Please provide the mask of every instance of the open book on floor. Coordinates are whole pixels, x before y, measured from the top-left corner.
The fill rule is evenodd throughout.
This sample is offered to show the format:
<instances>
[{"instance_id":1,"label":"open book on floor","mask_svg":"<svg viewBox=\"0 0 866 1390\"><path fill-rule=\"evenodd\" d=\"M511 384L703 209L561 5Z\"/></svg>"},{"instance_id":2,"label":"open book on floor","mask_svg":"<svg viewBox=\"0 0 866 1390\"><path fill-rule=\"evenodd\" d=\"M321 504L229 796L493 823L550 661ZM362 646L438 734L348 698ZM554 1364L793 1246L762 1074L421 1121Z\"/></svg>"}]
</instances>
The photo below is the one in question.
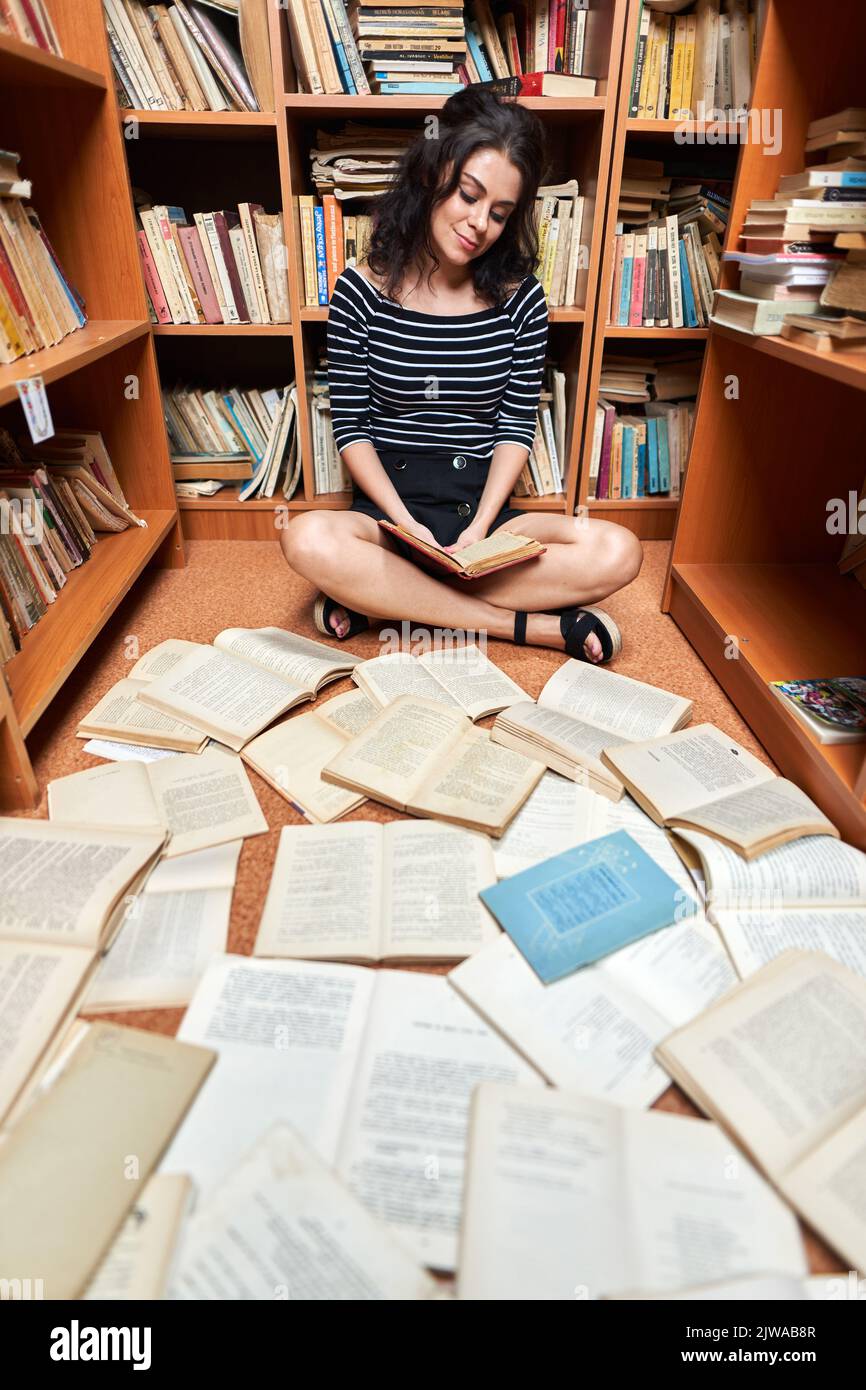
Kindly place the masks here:
<instances>
[{"instance_id":1,"label":"open book on floor","mask_svg":"<svg viewBox=\"0 0 866 1390\"><path fill-rule=\"evenodd\" d=\"M363 804L366 797L327 783L321 778L322 769L353 737L367 727L380 710L360 689L334 697L301 714L296 714L267 730L245 745L240 755L255 771L312 823L321 824L332 822Z\"/></svg>"},{"instance_id":2,"label":"open book on floor","mask_svg":"<svg viewBox=\"0 0 866 1390\"><path fill-rule=\"evenodd\" d=\"M55 825L38 819L8 818L0 819L0 840L5 868L0 871L0 997L4 1002L4 1044L0 1054L0 1121L7 1114L49 1046L76 1013L99 955L121 925L126 906L125 898L140 887L162 849L165 835L94 831Z\"/></svg>"},{"instance_id":3,"label":"open book on floor","mask_svg":"<svg viewBox=\"0 0 866 1390\"><path fill-rule=\"evenodd\" d=\"M719 1122L750 1155L819 1235L857 1269L866 1269L866 1211L862 1198L866 1174L866 981L819 952L789 951L772 961L658 1046L656 1054L665 1069L703 1111Z\"/></svg>"},{"instance_id":4,"label":"open book on floor","mask_svg":"<svg viewBox=\"0 0 866 1390\"><path fill-rule=\"evenodd\" d=\"M497 717L492 732L493 740L531 757L540 759L550 768L616 801L623 793L623 781L602 760L602 751L615 743L644 740L679 729L691 719L691 701L642 682L574 659L560 666L541 691L537 702L513 704Z\"/></svg>"},{"instance_id":5,"label":"open book on floor","mask_svg":"<svg viewBox=\"0 0 866 1390\"><path fill-rule=\"evenodd\" d=\"M359 663L352 672L352 680L382 709L400 695L406 694L424 697L461 710L474 721L517 703L529 700L528 693L490 661L477 645L430 652L417 657L405 652L391 653Z\"/></svg>"},{"instance_id":6,"label":"open book on floor","mask_svg":"<svg viewBox=\"0 0 866 1390\"><path fill-rule=\"evenodd\" d=\"M323 769L323 780L360 792L406 813L449 821L499 837L544 773L544 765L493 743L487 731L475 728L462 712L427 699L405 695L392 702Z\"/></svg>"},{"instance_id":7,"label":"open book on floor","mask_svg":"<svg viewBox=\"0 0 866 1390\"><path fill-rule=\"evenodd\" d=\"M701 867L706 885L709 913L719 929L740 976L746 977L789 948L820 951L866 977L866 853L830 836L811 836L785 844L749 862L718 840L681 828L673 838L685 862Z\"/></svg>"},{"instance_id":8,"label":"open book on floor","mask_svg":"<svg viewBox=\"0 0 866 1390\"><path fill-rule=\"evenodd\" d=\"M369 822L317 827L284 826L254 950L255 955L356 961L462 959L499 936L498 930L477 895L496 879L491 844L488 837L438 822L394 821L383 825Z\"/></svg>"},{"instance_id":9,"label":"open book on floor","mask_svg":"<svg viewBox=\"0 0 866 1390\"><path fill-rule=\"evenodd\" d=\"M506 567L521 563L544 553L547 548L534 538L523 536L509 530L501 530L452 554L443 548L425 542L395 523L380 520L379 525L400 540L427 556L431 561L461 578L469 580L481 577Z\"/></svg>"},{"instance_id":10,"label":"open book on floor","mask_svg":"<svg viewBox=\"0 0 866 1390\"><path fill-rule=\"evenodd\" d=\"M710 1267L716 1276L728 1278L771 1271L801 1278L809 1269L795 1216L743 1155L731 1164L731 1143L717 1126L680 1115L633 1110L568 1091L503 1087L487 1082L477 1088L473 1100L458 1280L458 1298L476 1300L552 1300L595 1299L617 1291L670 1289L699 1281Z\"/></svg>"},{"instance_id":11,"label":"open book on floor","mask_svg":"<svg viewBox=\"0 0 866 1390\"><path fill-rule=\"evenodd\" d=\"M713 725L702 724L666 737L606 748L602 760L618 775L634 798L658 824L674 829L684 825L723 841L748 860L789 841L808 835L833 835L840 834L815 803L797 785L778 777L771 769Z\"/></svg>"},{"instance_id":12,"label":"open book on floor","mask_svg":"<svg viewBox=\"0 0 866 1390\"><path fill-rule=\"evenodd\" d=\"M302 702L314 699L322 686L349 673L361 658L277 628L248 629L232 628L219 633L211 646L171 638L150 651L131 671L132 677L143 664L151 676L137 698L143 703L184 722L237 751L284 712Z\"/></svg>"}]
</instances>

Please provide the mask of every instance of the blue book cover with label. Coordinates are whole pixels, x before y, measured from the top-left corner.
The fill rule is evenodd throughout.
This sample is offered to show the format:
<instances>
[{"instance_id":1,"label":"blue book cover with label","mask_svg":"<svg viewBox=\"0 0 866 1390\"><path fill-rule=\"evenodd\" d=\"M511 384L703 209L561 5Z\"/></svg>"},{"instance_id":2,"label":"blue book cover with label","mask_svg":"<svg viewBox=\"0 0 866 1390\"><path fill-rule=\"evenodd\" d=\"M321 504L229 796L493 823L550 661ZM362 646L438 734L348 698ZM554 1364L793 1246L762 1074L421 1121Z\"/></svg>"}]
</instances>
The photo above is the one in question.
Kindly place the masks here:
<instances>
[{"instance_id":1,"label":"blue book cover with label","mask_svg":"<svg viewBox=\"0 0 866 1390\"><path fill-rule=\"evenodd\" d=\"M645 434L643 440L639 440L637 444L637 462L636 485L636 496L641 497L646 495L646 477L647 473L646 464L647 451L646 438Z\"/></svg>"},{"instance_id":2,"label":"blue book cover with label","mask_svg":"<svg viewBox=\"0 0 866 1390\"><path fill-rule=\"evenodd\" d=\"M696 913L696 904L638 845L626 831L618 831L573 848L480 892L482 899L543 982L551 983L665 926Z\"/></svg>"},{"instance_id":3,"label":"blue book cover with label","mask_svg":"<svg viewBox=\"0 0 866 1390\"><path fill-rule=\"evenodd\" d=\"M630 498L633 494L634 460L634 451L635 431L632 426L623 425L622 450L621 485L621 498Z\"/></svg>"},{"instance_id":4,"label":"blue book cover with label","mask_svg":"<svg viewBox=\"0 0 866 1390\"><path fill-rule=\"evenodd\" d=\"M684 327L694 327L698 326L694 295L688 268L688 263L684 241L680 240L679 245L679 256L683 303Z\"/></svg>"},{"instance_id":5,"label":"blue book cover with label","mask_svg":"<svg viewBox=\"0 0 866 1390\"><path fill-rule=\"evenodd\" d=\"M617 322L617 326L628 326L632 286L633 264L633 256L623 256L620 293Z\"/></svg>"},{"instance_id":6,"label":"blue book cover with label","mask_svg":"<svg viewBox=\"0 0 866 1390\"><path fill-rule=\"evenodd\" d=\"M670 491L671 480L668 423L668 417L664 416L658 418L657 425L659 490L666 493Z\"/></svg>"},{"instance_id":7,"label":"blue book cover with label","mask_svg":"<svg viewBox=\"0 0 866 1390\"><path fill-rule=\"evenodd\" d=\"M650 416L647 420L647 447L649 471L649 493L654 494L659 492L659 465L658 442L658 418Z\"/></svg>"},{"instance_id":8,"label":"blue book cover with label","mask_svg":"<svg viewBox=\"0 0 866 1390\"><path fill-rule=\"evenodd\" d=\"M316 261L316 266L318 301L320 305L328 305L328 288L325 235L324 210L322 206L314 206L313 211L314 242Z\"/></svg>"}]
</instances>

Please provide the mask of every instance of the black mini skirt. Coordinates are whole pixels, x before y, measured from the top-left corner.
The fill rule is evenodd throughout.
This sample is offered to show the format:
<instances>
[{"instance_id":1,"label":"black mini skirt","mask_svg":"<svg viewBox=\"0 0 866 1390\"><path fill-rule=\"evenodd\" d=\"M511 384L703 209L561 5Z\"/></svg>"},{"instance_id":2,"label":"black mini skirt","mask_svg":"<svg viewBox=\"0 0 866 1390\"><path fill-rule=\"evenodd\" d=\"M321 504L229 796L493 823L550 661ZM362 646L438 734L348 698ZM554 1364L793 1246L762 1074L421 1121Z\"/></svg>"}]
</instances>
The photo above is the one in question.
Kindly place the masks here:
<instances>
[{"instance_id":1,"label":"black mini skirt","mask_svg":"<svg viewBox=\"0 0 866 1390\"><path fill-rule=\"evenodd\" d=\"M429 529L442 547L453 544L475 517L489 470L489 460L479 460L457 452L407 451L378 449L377 453L389 478L414 519ZM388 520L386 513L356 486L350 509L380 520ZM502 508L487 530L488 535L510 518L524 515L518 510L507 506ZM401 551L417 562L418 552L398 541Z\"/></svg>"}]
</instances>

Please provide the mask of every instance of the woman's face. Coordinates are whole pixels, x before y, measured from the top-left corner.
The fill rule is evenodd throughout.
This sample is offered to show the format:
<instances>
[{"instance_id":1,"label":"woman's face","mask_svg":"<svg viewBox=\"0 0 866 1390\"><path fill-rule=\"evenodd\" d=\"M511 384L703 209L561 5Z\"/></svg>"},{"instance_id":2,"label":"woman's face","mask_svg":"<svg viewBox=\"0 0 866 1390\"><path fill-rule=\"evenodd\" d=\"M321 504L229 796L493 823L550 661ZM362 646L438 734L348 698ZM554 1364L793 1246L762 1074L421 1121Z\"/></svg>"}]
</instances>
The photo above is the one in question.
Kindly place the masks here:
<instances>
[{"instance_id":1,"label":"woman's face","mask_svg":"<svg viewBox=\"0 0 866 1390\"><path fill-rule=\"evenodd\" d=\"M440 261L456 267L464 265L484 254L500 235L520 196L522 180L519 171L501 152L493 149L479 149L465 159L457 186L451 196L434 207L430 222L431 241Z\"/></svg>"}]
</instances>

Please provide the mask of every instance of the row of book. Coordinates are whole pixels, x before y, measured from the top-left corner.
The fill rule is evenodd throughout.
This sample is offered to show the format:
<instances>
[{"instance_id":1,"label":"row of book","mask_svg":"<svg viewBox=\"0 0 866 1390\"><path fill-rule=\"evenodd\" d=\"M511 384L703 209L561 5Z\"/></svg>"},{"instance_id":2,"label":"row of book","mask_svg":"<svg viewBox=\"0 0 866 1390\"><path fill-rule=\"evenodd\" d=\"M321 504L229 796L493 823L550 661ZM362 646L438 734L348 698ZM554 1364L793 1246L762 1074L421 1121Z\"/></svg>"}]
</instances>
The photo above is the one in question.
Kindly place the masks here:
<instances>
[{"instance_id":1,"label":"row of book","mask_svg":"<svg viewBox=\"0 0 866 1390\"><path fill-rule=\"evenodd\" d=\"M65 274L35 210L28 202L32 189L30 181L19 176L20 155L0 150L0 363L8 364L27 354L56 344L85 324L87 319L84 302Z\"/></svg>"},{"instance_id":2,"label":"row of book","mask_svg":"<svg viewBox=\"0 0 866 1390\"><path fill-rule=\"evenodd\" d=\"M5 34L58 56L62 56L62 50L49 9L44 0L0 0L0 34Z\"/></svg>"},{"instance_id":3,"label":"row of book","mask_svg":"<svg viewBox=\"0 0 866 1390\"><path fill-rule=\"evenodd\" d=\"M546 367L540 397L534 437L527 462L522 469L514 488L515 496L539 497L563 494L566 487L566 402L564 373L549 362Z\"/></svg>"},{"instance_id":4,"label":"row of book","mask_svg":"<svg viewBox=\"0 0 866 1390\"><path fill-rule=\"evenodd\" d=\"M294 383L279 389L240 388L206 389L179 385L163 392L163 406L175 485L179 496L211 495L226 483L239 483L238 500L272 497L280 485L283 498L290 498L298 486L301 464L297 425L297 391ZM217 488L195 486L203 482L218 484Z\"/></svg>"},{"instance_id":5,"label":"row of book","mask_svg":"<svg viewBox=\"0 0 866 1390\"><path fill-rule=\"evenodd\" d=\"M757 54L757 17L755 0L684 0L679 4L653 4L653 0L643 0L637 31L630 92L629 117L638 119L659 120L707 119L743 112L748 108Z\"/></svg>"},{"instance_id":6,"label":"row of book","mask_svg":"<svg viewBox=\"0 0 866 1390\"><path fill-rule=\"evenodd\" d=\"M351 476L337 448L332 428L326 357L322 353L314 371L310 401L311 413L310 417L313 451L314 491L317 496L351 492L353 487Z\"/></svg>"},{"instance_id":7,"label":"row of book","mask_svg":"<svg viewBox=\"0 0 866 1390\"><path fill-rule=\"evenodd\" d=\"M702 239L698 221L693 221L680 228L673 214L663 222L648 225L645 232L619 232L614 237L615 270L612 280L608 322L617 326L672 328L707 326L712 313L713 293L719 282L721 246L717 233L711 231Z\"/></svg>"},{"instance_id":8,"label":"row of book","mask_svg":"<svg viewBox=\"0 0 866 1390\"><path fill-rule=\"evenodd\" d=\"M693 403L650 403L643 406L644 415L620 413L614 404L600 397L596 407L587 497L599 499L626 499L657 495L678 498L681 492L695 407Z\"/></svg>"},{"instance_id":9,"label":"row of book","mask_svg":"<svg viewBox=\"0 0 866 1390\"><path fill-rule=\"evenodd\" d=\"M58 429L50 441L38 447L16 442L6 430L0 430L0 664L10 659L57 598L71 572L87 561L101 533L112 533L147 524L129 508L101 434L88 430Z\"/></svg>"},{"instance_id":10,"label":"row of book","mask_svg":"<svg viewBox=\"0 0 866 1390\"><path fill-rule=\"evenodd\" d=\"M141 203L137 209L141 228L137 235L153 324L188 324L287 323L291 320L287 262L282 213L267 214L259 203L241 203L237 209L194 213L191 222L181 207Z\"/></svg>"},{"instance_id":11,"label":"row of book","mask_svg":"<svg viewBox=\"0 0 866 1390\"><path fill-rule=\"evenodd\" d=\"M175 0L171 3L148 4L146 0L102 0L119 103L127 109L178 111L254 111L275 109L267 17L267 0L244 0L234 18L210 0Z\"/></svg>"}]
</instances>

